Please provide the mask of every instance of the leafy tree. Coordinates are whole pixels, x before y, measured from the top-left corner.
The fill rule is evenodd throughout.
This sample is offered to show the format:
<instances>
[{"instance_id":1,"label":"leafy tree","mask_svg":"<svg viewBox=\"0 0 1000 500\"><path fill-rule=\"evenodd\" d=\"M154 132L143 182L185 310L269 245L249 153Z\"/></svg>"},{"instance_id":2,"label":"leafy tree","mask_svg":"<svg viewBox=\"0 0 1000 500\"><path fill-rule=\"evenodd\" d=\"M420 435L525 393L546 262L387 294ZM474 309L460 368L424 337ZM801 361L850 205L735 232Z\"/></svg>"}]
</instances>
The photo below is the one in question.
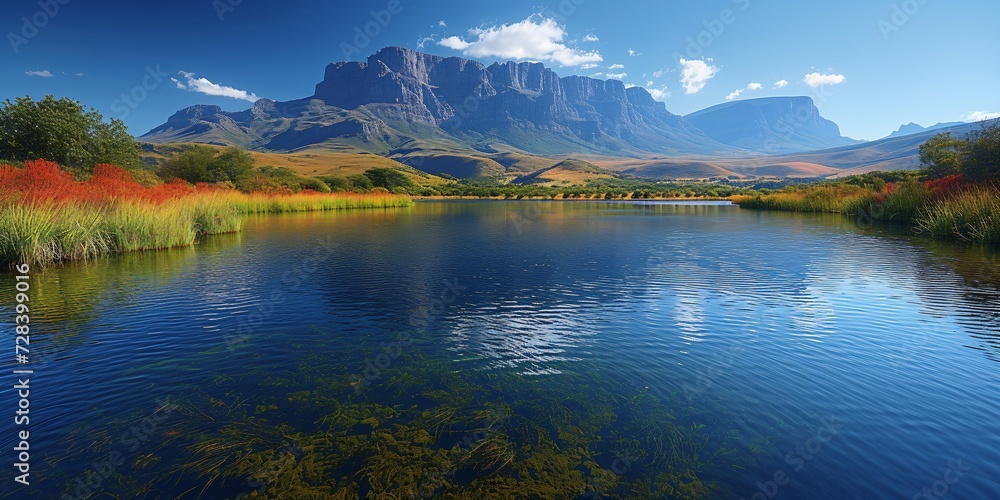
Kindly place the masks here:
<instances>
[{"instance_id":1,"label":"leafy tree","mask_svg":"<svg viewBox=\"0 0 1000 500\"><path fill-rule=\"evenodd\" d=\"M381 187L391 192L395 192L399 188L409 188L414 186L412 182L403 174L397 170L388 168L373 168L365 171L364 175L370 179L373 187Z\"/></svg>"},{"instance_id":2,"label":"leafy tree","mask_svg":"<svg viewBox=\"0 0 1000 500\"><path fill-rule=\"evenodd\" d=\"M370 178L365 175L353 175L348 177L348 179L351 183L354 191L370 191L374 186Z\"/></svg>"},{"instance_id":3,"label":"leafy tree","mask_svg":"<svg viewBox=\"0 0 1000 500\"><path fill-rule=\"evenodd\" d=\"M212 177L212 182L230 181L234 182L239 179L249 174L253 168L254 162L253 156L247 151L241 148L235 147L230 147L220 153L211 160L207 168L209 176Z\"/></svg>"},{"instance_id":4,"label":"leafy tree","mask_svg":"<svg viewBox=\"0 0 1000 500\"><path fill-rule=\"evenodd\" d=\"M102 115L94 109L87 110L77 101L66 98L56 99L50 95L37 102L26 96L13 101L5 100L0 106L0 160L22 162L41 158L58 163L68 170L80 174L89 174L98 163L109 163L131 170L141 169L140 145L128 132L123 122L116 119L105 122Z\"/></svg>"},{"instance_id":5,"label":"leafy tree","mask_svg":"<svg viewBox=\"0 0 1000 500\"><path fill-rule=\"evenodd\" d=\"M158 170L158 175L167 181L177 178L193 183L200 182L236 182L250 174L253 168L254 159L250 153L240 148L234 147L228 148L220 152L214 148L206 146L193 146L174 155L160 166Z\"/></svg>"},{"instance_id":6,"label":"leafy tree","mask_svg":"<svg viewBox=\"0 0 1000 500\"><path fill-rule=\"evenodd\" d=\"M200 182L210 182L214 180L209 173L209 168L215 159L217 151L213 148L206 146L195 146L175 154L160 166L157 173L160 177L167 181L177 178L193 183Z\"/></svg>"},{"instance_id":7,"label":"leafy tree","mask_svg":"<svg viewBox=\"0 0 1000 500\"><path fill-rule=\"evenodd\" d=\"M322 193L330 193L332 190L326 183L319 179L315 178L302 178L300 184L302 189L306 189Z\"/></svg>"},{"instance_id":8,"label":"leafy tree","mask_svg":"<svg viewBox=\"0 0 1000 500\"><path fill-rule=\"evenodd\" d=\"M354 187L350 180L343 176L334 175L319 177L333 192L344 192L351 191Z\"/></svg>"},{"instance_id":9,"label":"leafy tree","mask_svg":"<svg viewBox=\"0 0 1000 500\"><path fill-rule=\"evenodd\" d=\"M1000 179L1000 123L995 122L988 126L984 123L981 129L971 132L966 139L961 169L963 177L973 181L991 181Z\"/></svg>"},{"instance_id":10,"label":"leafy tree","mask_svg":"<svg viewBox=\"0 0 1000 500\"><path fill-rule=\"evenodd\" d=\"M939 133L919 147L919 156L921 165L927 172L931 179L936 179L960 173L964 150L967 142L955 138L949 133Z\"/></svg>"}]
</instances>

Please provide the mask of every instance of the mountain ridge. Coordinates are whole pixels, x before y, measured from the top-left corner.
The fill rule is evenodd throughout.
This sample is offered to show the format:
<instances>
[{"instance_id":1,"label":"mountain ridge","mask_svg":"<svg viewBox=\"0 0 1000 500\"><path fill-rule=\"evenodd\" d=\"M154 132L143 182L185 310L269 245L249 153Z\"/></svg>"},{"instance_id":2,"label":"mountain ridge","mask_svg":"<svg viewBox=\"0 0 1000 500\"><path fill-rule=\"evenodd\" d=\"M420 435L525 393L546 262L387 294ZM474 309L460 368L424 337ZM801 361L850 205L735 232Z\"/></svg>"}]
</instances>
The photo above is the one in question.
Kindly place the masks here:
<instances>
[{"instance_id":1,"label":"mountain ridge","mask_svg":"<svg viewBox=\"0 0 1000 500\"><path fill-rule=\"evenodd\" d=\"M539 62L496 62L488 66L472 59L431 55L399 47L386 47L363 61L331 63L325 67L323 80L316 85L312 96L284 102L262 99L245 111L225 112L219 106L197 105L179 111L140 138L151 143L200 142L274 151L291 151L311 147L351 148L385 155L412 141L443 142L472 151L503 144L533 154L546 156L581 153L629 157L700 154L736 156L754 152L768 152L767 145L745 141L725 144L684 118L671 112L642 87L628 87L619 80L602 80L574 75L562 77ZM821 146L831 147L843 144L833 139ZM808 113L819 115L810 99ZM780 152L806 149L789 147Z\"/></svg>"}]
</instances>

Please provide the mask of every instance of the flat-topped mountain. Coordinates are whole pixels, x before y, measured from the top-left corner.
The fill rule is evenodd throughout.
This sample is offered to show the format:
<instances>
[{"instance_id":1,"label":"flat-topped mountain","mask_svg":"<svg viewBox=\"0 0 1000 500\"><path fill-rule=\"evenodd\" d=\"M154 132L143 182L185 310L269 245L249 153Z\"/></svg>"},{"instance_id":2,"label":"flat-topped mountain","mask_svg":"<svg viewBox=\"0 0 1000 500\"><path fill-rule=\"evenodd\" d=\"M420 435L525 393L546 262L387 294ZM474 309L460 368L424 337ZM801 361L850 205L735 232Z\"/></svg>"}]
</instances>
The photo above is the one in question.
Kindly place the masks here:
<instances>
[{"instance_id":1,"label":"flat-topped mountain","mask_svg":"<svg viewBox=\"0 0 1000 500\"><path fill-rule=\"evenodd\" d=\"M685 116L684 118L718 142L731 146L769 154L775 154L816 150L858 144L863 142L841 136L839 125L822 117L812 99L808 97L774 97L727 102Z\"/></svg>"},{"instance_id":2,"label":"flat-topped mountain","mask_svg":"<svg viewBox=\"0 0 1000 500\"><path fill-rule=\"evenodd\" d=\"M739 156L749 152L791 152L839 146L855 142L839 136L838 126L821 118L813 106L809 121L792 124L801 129L778 133L782 117L797 116L809 98L781 98L725 104L684 118L671 113L642 87L627 87L620 81L574 76L561 77L540 63L496 63L489 65L458 57L442 57L390 46L369 57L366 62L341 62L328 65L323 78L310 97L284 102L262 99L243 112L225 112L217 106L194 106L180 111L140 138L151 143L192 142L232 145L275 151L288 151L311 147L350 148L391 155L403 145L430 144L433 148L483 150L502 144L530 154L551 155L587 153L612 156L685 155L689 154Z\"/></svg>"},{"instance_id":3,"label":"flat-topped mountain","mask_svg":"<svg viewBox=\"0 0 1000 500\"><path fill-rule=\"evenodd\" d=\"M676 115L670 113L643 88L626 88L622 82L573 76L562 78L540 63L497 63L489 66L459 57L445 58L390 46L369 57L367 62L342 62L329 65L311 97L287 102L260 100L249 110L230 114L212 106L197 106L183 110L141 138L149 142L210 142L276 150L289 150L326 143L345 143L375 152L386 152L413 139L432 140L446 138L471 146L501 142L534 154L551 154L585 152L616 154L716 152L733 151L730 147L717 143Z\"/></svg>"}]
</instances>

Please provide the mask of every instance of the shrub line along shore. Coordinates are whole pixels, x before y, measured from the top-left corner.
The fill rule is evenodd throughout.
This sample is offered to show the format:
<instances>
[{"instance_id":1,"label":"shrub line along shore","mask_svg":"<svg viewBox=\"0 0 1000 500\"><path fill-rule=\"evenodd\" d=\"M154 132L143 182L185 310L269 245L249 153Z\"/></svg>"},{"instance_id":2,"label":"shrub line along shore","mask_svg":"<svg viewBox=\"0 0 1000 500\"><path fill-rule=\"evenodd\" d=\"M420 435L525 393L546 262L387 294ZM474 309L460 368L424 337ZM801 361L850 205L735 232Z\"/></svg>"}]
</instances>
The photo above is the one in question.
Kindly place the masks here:
<instances>
[{"instance_id":1,"label":"shrub line along shore","mask_svg":"<svg viewBox=\"0 0 1000 500\"><path fill-rule=\"evenodd\" d=\"M23 169L0 164L0 264L6 267L16 263L43 264L89 259L106 254L189 246L201 235L237 232L241 230L244 215L255 214L404 207L413 203L409 197L380 192L362 194L348 193L324 194L306 191L297 194L286 192L246 193L177 181L148 187L137 184L127 170L109 165L99 165L88 180L80 182L53 162L39 161L27 162Z\"/></svg>"}]
</instances>

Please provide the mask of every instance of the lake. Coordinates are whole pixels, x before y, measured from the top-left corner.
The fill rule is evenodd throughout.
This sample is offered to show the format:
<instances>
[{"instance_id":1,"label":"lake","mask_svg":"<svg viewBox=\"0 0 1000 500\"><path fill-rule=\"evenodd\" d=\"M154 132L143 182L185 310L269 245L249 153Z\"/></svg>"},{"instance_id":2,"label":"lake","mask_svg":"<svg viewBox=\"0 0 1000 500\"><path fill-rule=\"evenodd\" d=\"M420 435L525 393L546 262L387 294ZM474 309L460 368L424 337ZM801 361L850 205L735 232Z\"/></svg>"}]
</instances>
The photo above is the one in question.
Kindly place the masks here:
<instances>
[{"instance_id":1,"label":"lake","mask_svg":"<svg viewBox=\"0 0 1000 500\"><path fill-rule=\"evenodd\" d=\"M241 234L207 237L192 248L126 255L32 272L31 498L120 496L230 498L254 494L286 498L317 496L420 498L832 498L988 498L1000 489L1000 255L990 250L935 243L882 227L863 227L845 217L747 211L722 204L523 202L420 202L408 209L259 217L247 220ZM16 445L12 416L18 402L11 383L3 383L0 442L7 451ZM10 450L4 470L4 497L27 498L30 491L13 488ZM2 293L0 323L8 331L13 323L13 292ZM0 277L2 290L14 290L12 275Z\"/></svg>"}]
</instances>

